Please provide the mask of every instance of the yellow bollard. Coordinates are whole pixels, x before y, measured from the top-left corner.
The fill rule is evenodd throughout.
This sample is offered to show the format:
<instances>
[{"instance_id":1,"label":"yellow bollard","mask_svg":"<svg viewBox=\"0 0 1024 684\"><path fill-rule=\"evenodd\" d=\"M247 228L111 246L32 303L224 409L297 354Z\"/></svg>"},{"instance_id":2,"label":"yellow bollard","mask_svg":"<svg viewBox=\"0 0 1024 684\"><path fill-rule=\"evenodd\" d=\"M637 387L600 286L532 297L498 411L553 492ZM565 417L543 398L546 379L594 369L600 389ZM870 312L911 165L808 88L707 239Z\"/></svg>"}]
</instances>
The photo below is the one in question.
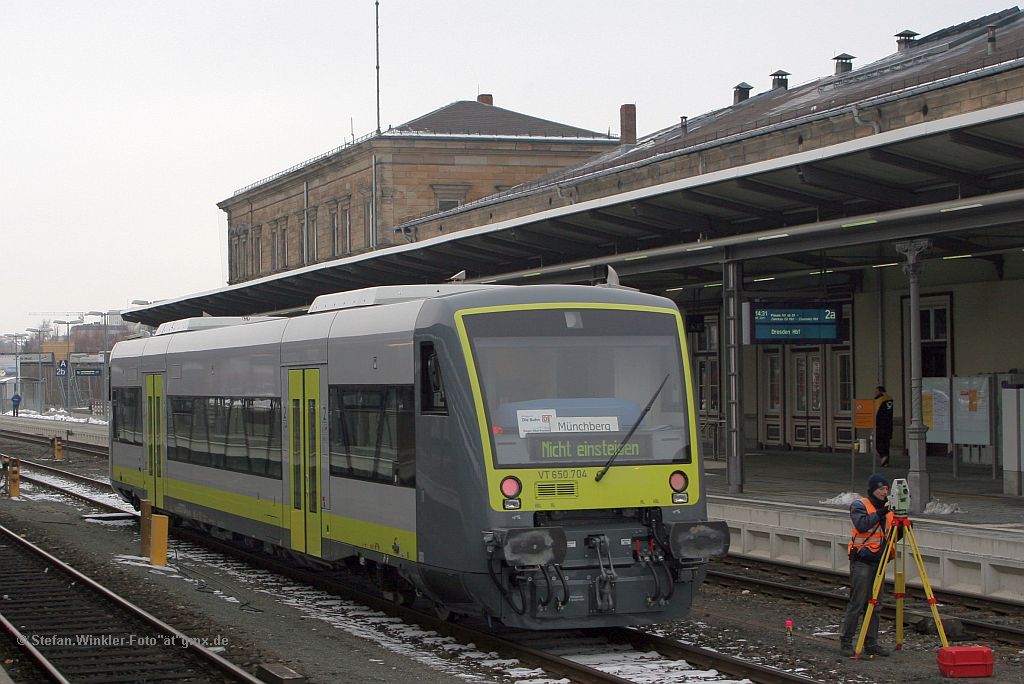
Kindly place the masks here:
<instances>
[{"instance_id":1,"label":"yellow bollard","mask_svg":"<svg viewBox=\"0 0 1024 684\"><path fill-rule=\"evenodd\" d=\"M19 459L11 457L8 462L8 487L9 497L14 498L19 497L20 493L20 466Z\"/></svg>"},{"instance_id":2,"label":"yellow bollard","mask_svg":"<svg viewBox=\"0 0 1024 684\"><path fill-rule=\"evenodd\" d=\"M166 566L167 562L168 538L168 525L169 519L167 515L152 515L152 528L150 558L152 565L159 566Z\"/></svg>"},{"instance_id":3,"label":"yellow bollard","mask_svg":"<svg viewBox=\"0 0 1024 684\"><path fill-rule=\"evenodd\" d=\"M146 498L140 501L140 508L141 514L140 518L141 550L141 555L145 557L150 555L152 524L152 502Z\"/></svg>"},{"instance_id":4,"label":"yellow bollard","mask_svg":"<svg viewBox=\"0 0 1024 684\"><path fill-rule=\"evenodd\" d=\"M64 460L63 445L61 439L55 437L53 440L53 456L54 460L59 462Z\"/></svg>"}]
</instances>

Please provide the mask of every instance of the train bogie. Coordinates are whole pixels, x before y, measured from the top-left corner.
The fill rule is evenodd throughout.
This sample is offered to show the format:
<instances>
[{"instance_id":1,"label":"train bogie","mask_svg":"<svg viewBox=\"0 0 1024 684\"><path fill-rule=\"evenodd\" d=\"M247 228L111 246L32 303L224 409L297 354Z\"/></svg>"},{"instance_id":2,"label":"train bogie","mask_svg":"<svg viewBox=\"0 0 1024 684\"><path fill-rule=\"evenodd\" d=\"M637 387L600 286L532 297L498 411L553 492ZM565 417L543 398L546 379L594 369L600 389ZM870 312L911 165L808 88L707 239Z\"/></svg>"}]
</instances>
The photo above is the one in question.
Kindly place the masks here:
<instances>
[{"instance_id":1,"label":"train bogie","mask_svg":"<svg viewBox=\"0 0 1024 684\"><path fill-rule=\"evenodd\" d=\"M111 479L126 499L147 498L182 521L229 532L316 562L359 562L379 566L388 592L407 597L419 592L446 611L487 616L512 626L542 629L651 622L686 614L709 557L726 551L729 538L723 524L706 521L690 371L679 312L666 300L622 289L569 286L498 287L461 285L382 288L319 298L304 317L178 322L148 339L118 344L110 360L113 400Z\"/></svg>"}]
</instances>

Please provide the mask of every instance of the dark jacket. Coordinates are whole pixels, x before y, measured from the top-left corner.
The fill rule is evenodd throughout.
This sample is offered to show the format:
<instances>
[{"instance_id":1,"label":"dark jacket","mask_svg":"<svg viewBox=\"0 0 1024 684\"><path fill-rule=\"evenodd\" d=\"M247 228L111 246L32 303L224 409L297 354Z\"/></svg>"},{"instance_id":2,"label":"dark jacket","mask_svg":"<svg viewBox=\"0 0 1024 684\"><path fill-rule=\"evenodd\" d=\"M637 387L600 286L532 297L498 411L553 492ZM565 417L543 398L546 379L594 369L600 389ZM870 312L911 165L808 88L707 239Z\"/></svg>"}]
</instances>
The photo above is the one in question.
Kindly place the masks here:
<instances>
[{"instance_id":1,"label":"dark jacket","mask_svg":"<svg viewBox=\"0 0 1024 684\"><path fill-rule=\"evenodd\" d=\"M875 402L876 414L875 421L876 439L883 439L887 441L891 438L893 430L893 414L894 402L892 397L886 393L875 396Z\"/></svg>"}]
</instances>

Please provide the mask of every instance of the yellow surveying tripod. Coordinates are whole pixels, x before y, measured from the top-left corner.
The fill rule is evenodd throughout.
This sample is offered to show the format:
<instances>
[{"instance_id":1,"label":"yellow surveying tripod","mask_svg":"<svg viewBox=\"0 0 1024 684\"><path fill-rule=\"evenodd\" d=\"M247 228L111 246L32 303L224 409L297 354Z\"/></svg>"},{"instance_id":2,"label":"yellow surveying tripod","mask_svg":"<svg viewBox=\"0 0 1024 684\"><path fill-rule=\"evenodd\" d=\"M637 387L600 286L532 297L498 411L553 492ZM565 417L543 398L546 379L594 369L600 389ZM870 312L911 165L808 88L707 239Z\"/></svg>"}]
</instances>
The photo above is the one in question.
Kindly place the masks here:
<instances>
[{"instance_id":1,"label":"yellow surveying tripod","mask_svg":"<svg viewBox=\"0 0 1024 684\"><path fill-rule=\"evenodd\" d=\"M911 522L907 516L909 508L909 490L906 480L895 479L892 490L894 521L886 533L886 540L881 561L875 576L873 586L854 651L854 658L859 659L862 653L871 616L878 605L878 598L884 582L889 563L895 560L894 573L894 596L896 600L896 636L895 649L901 650L903 642L904 601L906 596L906 577L907 541L909 540L911 553L915 562L943 648L949 646L948 641L938 612L937 603L929 583L924 563Z\"/></svg>"}]
</instances>

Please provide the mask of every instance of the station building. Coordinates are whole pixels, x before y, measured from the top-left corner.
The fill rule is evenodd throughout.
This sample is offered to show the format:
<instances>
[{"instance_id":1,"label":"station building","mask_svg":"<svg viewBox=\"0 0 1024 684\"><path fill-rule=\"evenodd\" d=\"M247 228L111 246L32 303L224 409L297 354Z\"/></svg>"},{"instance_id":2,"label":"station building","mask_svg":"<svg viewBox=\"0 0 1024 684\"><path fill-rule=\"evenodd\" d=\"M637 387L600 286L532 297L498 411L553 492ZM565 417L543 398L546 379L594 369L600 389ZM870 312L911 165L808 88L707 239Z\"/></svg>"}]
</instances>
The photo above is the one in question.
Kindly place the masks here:
<instances>
[{"instance_id":1,"label":"station building","mask_svg":"<svg viewBox=\"0 0 1024 684\"><path fill-rule=\"evenodd\" d=\"M238 283L316 263L382 248L405 241L392 227L418 217L461 206L466 203L578 163L618 144L608 135L542 119L495 106L492 94L481 94L476 101L457 101L396 127L361 138L239 190L217 205L228 215L229 283Z\"/></svg>"},{"instance_id":2,"label":"station building","mask_svg":"<svg viewBox=\"0 0 1024 684\"><path fill-rule=\"evenodd\" d=\"M461 271L468 282L498 283L595 282L613 268L623 284L673 298L685 312L704 435L710 444L738 458L744 450L762 448L848 451L855 442L854 399L869 397L880 383L896 398L894 446L902 448L912 406L911 311L920 328L921 377L948 379L945 403L930 393L929 420L945 420L960 399L953 377L989 375L988 393L964 395L976 410L981 397L995 408L997 382L1016 382L1024 365L1024 321L1019 313L1024 280L1024 15L1014 7L924 35L901 30L893 54L861 67L848 52L833 56L832 74L793 86L782 68L771 74L771 88L755 95L745 81L722 93L731 103L718 110L686 118L636 140L634 107L624 106L619 144L574 166L503 190L417 219L403 220L425 206L393 211L377 227L390 226L393 247L378 249L132 310L124 318L152 324L204 313L222 315L302 309L318 294L373 285L443 281ZM757 341L757 311L830 311L835 325L809 336L787 325ZM1000 453L995 413L989 445L956 449L956 436L931 438L930 452L958 451L966 461L992 466L994 476L1008 455ZM267 224L272 213L248 191L222 203L234 231ZM292 197L283 215L295 215L301 179L297 174L260 187L266 199ZM391 143L390 134L379 134L366 150ZM386 199L378 186L374 202Z\"/></svg>"}]
</instances>

